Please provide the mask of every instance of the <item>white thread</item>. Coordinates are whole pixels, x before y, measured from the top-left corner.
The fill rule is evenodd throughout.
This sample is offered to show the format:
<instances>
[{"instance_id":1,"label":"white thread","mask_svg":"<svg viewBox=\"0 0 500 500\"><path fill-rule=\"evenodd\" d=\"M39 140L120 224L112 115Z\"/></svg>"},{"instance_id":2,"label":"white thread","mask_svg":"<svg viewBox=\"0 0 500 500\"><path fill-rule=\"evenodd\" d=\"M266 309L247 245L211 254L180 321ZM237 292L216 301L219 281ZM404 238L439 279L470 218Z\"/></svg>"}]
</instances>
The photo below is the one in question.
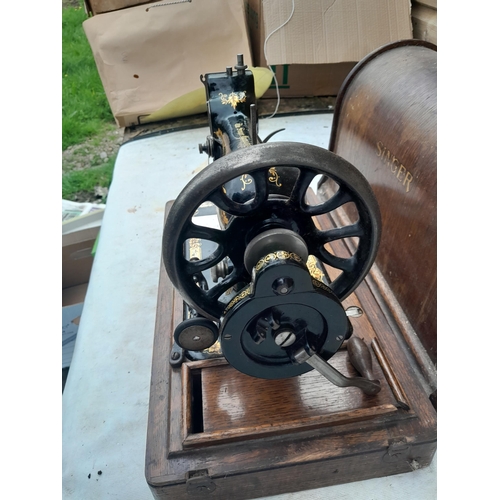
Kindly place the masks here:
<instances>
[{"instance_id":1,"label":"white thread","mask_svg":"<svg viewBox=\"0 0 500 500\"><path fill-rule=\"evenodd\" d=\"M273 118L276 114L278 110L280 103L280 96L278 83L274 72L268 62L267 51L267 43L270 37L275 33L286 25L291 19L294 13L295 8L295 4L294 0L292 0L292 9L290 14L287 20L281 25L272 31L266 38L264 42L264 55L267 66L273 74L273 77L277 93L277 102L276 107L274 113L267 118Z\"/></svg>"}]
</instances>

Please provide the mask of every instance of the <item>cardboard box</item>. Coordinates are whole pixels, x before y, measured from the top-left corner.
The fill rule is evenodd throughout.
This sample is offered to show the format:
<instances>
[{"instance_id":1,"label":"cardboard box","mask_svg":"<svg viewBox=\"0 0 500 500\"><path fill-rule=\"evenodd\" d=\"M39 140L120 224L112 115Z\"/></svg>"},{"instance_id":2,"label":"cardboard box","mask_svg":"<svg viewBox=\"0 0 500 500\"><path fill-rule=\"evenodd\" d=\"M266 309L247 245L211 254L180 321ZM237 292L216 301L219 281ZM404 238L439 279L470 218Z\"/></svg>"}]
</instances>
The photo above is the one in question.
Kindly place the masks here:
<instances>
[{"instance_id":1,"label":"cardboard box","mask_svg":"<svg viewBox=\"0 0 500 500\"><path fill-rule=\"evenodd\" d=\"M114 11L139 5L149 3L151 3L155 0L84 0L85 8L89 15L95 15Z\"/></svg>"},{"instance_id":2,"label":"cardboard box","mask_svg":"<svg viewBox=\"0 0 500 500\"><path fill-rule=\"evenodd\" d=\"M88 283L93 263L92 251L101 226L96 226L62 235L62 287L63 289Z\"/></svg>"},{"instance_id":3,"label":"cardboard box","mask_svg":"<svg viewBox=\"0 0 500 500\"><path fill-rule=\"evenodd\" d=\"M412 21L414 38L430 42L437 45L437 0L416 0L412 2Z\"/></svg>"},{"instance_id":4,"label":"cardboard box","mask_svg":"<svg viewBox=\"0 0 500 500\"><path fill-rule=\"evenodd\" d=\"M102 211L96 211L63 223L62 248L62 369L70 366L86 293L94 259L93 254L93 249L100 230Z\"/></svg>"},{"instance_id":5,"label":"cardboard box","mask_svg":"<svg viewBox=\"0 0 500 500\"><path fill-rule=\"evenodd\" d=\"M155 2L148 11L143 5L98 15L84 21L83 27L92 50L99 74L112 112L118 125L124 127L140 124L148 116L160 110L170 103L193 91L203 88L199 75L226 70L226 66L235 66L237 54L244 54L245 65L252 66L251 52L243 0L194 0L190 2L176 3Z\"/></svg>"},{"instance_id":6,"label":"cardboard box","mask_svg":"<svg viewBox=\"0 0 500 500\"><path fill-rule=\"evenodd\" d=\"M62 369L66 368L70 366L75 344L87 289L88 284L85 283L74 287L67 288L62 291Z\"/></svg>"},{"instance_id":7,"label":"cardboard box","mask_svg":"<svg viewBox=\"0 0 500 500\"><path fill-rule=\"evenodd\" d=\"M354 62L345 62L347 63L329 64L314 64L300 65L296 64L288 65L272 65L271 67L275 74L279 89L280 97L336 96L338 93L343 82L356 63ZM263 96L263 98L277 98L276 85L273 81L267 92Z\"/></svg>"},{"instance_id":8,"label":"cardboard box","mask_svg":"<svg viewBox=\"0 0 500 500\"><path fill-rule=\"evenodd\" d=\"M283 26L292 12L292 2L288 0L276 0L269 2L258 0L246 0L247 23L251 42L254 63L259 66L271 65L277 68L276 72L281 97L336 95L345 77L358 61L381 46L397 40L412 38L411 8L410 0L325 0L321 2L312 2L308 0L294 0L294 11L289 21ZM263 97L276 97L276 90L271 88Z\"/></svg>"},{"instance_id":9,"label":"cardboard box","mask_svg":"<svg viewBox=\"0 0 500 500\"><path fill-rule=\"evenodd\" d=\"M64 221L64 215L68 215L70 209L67 205L75 205L75 210L82 208L84 204L76 204L63 200L62 247L62 369L70 367L86 293L94 259L93 252L99 233L104 210L94 210L86 214Z\"/></svg>"}]
</instances>

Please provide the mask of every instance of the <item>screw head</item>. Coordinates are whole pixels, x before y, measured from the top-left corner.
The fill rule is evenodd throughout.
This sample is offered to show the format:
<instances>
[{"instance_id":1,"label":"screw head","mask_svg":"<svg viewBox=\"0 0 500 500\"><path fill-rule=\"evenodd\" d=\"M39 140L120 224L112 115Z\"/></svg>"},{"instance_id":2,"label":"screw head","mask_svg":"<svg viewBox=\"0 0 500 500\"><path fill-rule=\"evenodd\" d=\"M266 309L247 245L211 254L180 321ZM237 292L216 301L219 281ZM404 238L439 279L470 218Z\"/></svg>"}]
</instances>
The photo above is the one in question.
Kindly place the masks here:
<instances>
[{"instance_id":1,"label":"screw head","mask_svg":"<svg viewBox=\"0 0 500 500\"><path fill-rule=\"evenodd\" d=\"M171 354L171 358L174 360L176 360L180 358L180 353L176 351Z\"/></svg>"},{"instance_id":2,"label":"screw head","mask_svg":"<svg viewBox=\"0 0 500 500\"><path fill-rule=\"evenodd\" d=\"M283 330L276 335L274 340L277 345L281 347L287 347L291 345L295 342L296 338L296 336L292 331L288 330Z\"/></svg>"},{"instance_id":3,"label":"screw head","mask_svg":"<svg viewBox=\"0 0 500 500\"><path fill-rule=\"evenodd\" d=\"M275 280L272 285L273 291L278 295L286 295L292 291L294 283L292 279L288 277L280 277Z\"/></svg>"},{"instance_id":4,"label":"screw head","mask_svg":"<svg viewBox=\"0 0 500 500\"><path fill-rule=\"evenodd\" d=\"M363 311L360 307L356 306L349 306L345 311L346 315L349 317L357 318L362 316L363 315Z\"/></svg>"}]
</instances>

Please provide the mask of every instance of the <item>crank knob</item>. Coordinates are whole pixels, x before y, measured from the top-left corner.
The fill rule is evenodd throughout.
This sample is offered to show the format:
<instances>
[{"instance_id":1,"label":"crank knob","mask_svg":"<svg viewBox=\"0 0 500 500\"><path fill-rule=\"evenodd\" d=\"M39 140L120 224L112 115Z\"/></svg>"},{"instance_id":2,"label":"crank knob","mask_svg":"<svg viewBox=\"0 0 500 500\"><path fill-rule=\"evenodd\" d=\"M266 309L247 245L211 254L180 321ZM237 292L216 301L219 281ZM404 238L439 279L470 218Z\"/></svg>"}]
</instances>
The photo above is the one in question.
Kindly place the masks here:
<instances>
[{"instance_id":1,"label":"crank knob","mask_svg":"<svg viewBox=\"0 0 500 500\"><path fill-rule=\"evenodd\" d=\"M183 349L193 351L202 351L212 346L217 341L219 333L218 328L215 323L205 318L192 318L182 321L176 328L174 332L174 338L176 343Z\"/></svg>"},{"instance_id":2,"label":"crank knob","mask_svg":"<svg viewBox=\"0 0 500 500\"><path fill-rule=\"evenodd\" d=\"M347 346L350 362L359 373L365 378L369 380L375 380L375 376L373 372L371 355L367 345L361 338L354 336L348 341Z\"/></svg>"}]
</instances>

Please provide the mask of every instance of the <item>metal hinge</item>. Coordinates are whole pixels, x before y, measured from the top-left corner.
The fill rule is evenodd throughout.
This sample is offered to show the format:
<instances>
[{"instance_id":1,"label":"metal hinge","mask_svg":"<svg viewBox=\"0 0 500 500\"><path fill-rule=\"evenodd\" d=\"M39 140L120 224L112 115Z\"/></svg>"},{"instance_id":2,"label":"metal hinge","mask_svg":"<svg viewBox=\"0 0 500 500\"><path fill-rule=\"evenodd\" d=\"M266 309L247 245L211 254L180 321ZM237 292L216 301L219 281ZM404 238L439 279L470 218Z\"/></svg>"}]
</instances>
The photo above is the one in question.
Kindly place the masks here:
<instances>
[{"instance_id":1,"label":"metal hinge","mask_svg":"<svg viewBox=\"0 0 500 500\"><path fill-rule=\"evenodd\" d=\"M186 483L187 493L194 495L200 495L199 496L208 494L212 492L216 489L216 485L209 475L207 468L202 470L190 471L186 474Z\"/></svg>"},{"instance_id":2,"label":"metal hinge","mask_svg":"<svg viewBox=\"0 0 500 500\"><path fill-rule=\"evenodd\" d=\"M408 461L410 456L411 449L411 445L407 443L407 439L403 437L401 438L397 438L389 441L389 445L386 453L383 458L384 461L387 462Z\"/></svg>"}]
</instances>

